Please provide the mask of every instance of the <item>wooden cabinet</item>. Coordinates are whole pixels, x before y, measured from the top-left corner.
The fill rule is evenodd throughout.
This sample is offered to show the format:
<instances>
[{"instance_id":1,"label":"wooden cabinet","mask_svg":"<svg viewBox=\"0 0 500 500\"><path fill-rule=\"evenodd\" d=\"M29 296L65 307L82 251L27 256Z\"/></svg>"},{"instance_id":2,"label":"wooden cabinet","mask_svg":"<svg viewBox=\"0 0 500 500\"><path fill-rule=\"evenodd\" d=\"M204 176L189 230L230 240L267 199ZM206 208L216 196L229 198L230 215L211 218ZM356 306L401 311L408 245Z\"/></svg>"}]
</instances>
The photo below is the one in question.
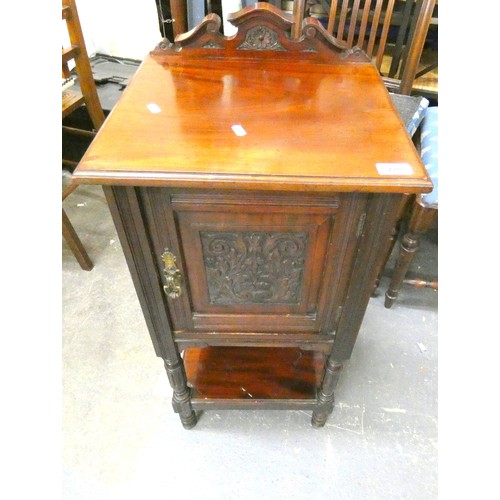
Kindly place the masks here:
<instances>
[{"instance_id":1,"label":"wooden cabinet","mask_svg":"<svg viewBox=\"0 0 500 500\"><path fill-rule=\"evenodd\" d=\"M76 170L75 181L103 184L157 355L162 358L173 390L173 405L186 429L194 426L198 409L267 408L299 408L313 410L312 425L322 426L333 408L334 390L343 362L350 357L363 316L385 255L404 193L427 191L432 187L376 70L360 51L351 51L329 38L314 20L307 22L302 39L292 43L287 35L292 20L269 4L258 4L232 17L239 30L235 38L226 39L216 31L218 20L210 15L199 28L173 45L164 42L146 59Z\"/></svg>"},{"instance_id":2,"label":"wooden cabinet","mask_svg":"<svg viewBox=\"0 0 500 500\"><path fill-rule=\"evenodd\" d=\"M205 408L298 408L315 410L314 425L322 425L333 408L333 390L343 362L349 358L389 240L401 199L400 195L355 193L317 194L228 192L223 194L197 190L179 190L162 187L115 187L105 189L158 355L163 358L174 390L174 407L187 428L195 424L195 410ZM175 401L176 387L183 395L182 404Z\"/></svg>"}]
</instances>

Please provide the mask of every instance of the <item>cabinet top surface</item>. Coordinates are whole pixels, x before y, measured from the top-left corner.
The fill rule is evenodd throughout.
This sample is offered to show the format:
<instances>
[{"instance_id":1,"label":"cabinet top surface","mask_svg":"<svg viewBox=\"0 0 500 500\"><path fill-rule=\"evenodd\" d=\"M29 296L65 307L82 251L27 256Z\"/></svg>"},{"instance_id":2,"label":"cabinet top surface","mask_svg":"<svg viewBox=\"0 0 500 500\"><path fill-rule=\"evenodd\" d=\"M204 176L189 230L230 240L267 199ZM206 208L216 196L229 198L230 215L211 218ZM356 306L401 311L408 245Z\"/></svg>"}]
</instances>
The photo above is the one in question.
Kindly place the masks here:
<instances>
[{"instance_id":1,"label":"cabinet top surface","mask_svg":"<svg viewBox=\"0 0 500 500\"><path fill-rule=\"evenodd\" d=\"M191 56L186 49L175 54L153 52L147 56L87 151L74 173L76 182L123 185L162 185L174 187L264 189L325 191L332 190L349 190L383 192L428 192L433 186L375 67L369 62L318 63L305 57L269 57L265 54L248 57L213 57L209 49L194 52Z\"/></svg>"}]
</instances>

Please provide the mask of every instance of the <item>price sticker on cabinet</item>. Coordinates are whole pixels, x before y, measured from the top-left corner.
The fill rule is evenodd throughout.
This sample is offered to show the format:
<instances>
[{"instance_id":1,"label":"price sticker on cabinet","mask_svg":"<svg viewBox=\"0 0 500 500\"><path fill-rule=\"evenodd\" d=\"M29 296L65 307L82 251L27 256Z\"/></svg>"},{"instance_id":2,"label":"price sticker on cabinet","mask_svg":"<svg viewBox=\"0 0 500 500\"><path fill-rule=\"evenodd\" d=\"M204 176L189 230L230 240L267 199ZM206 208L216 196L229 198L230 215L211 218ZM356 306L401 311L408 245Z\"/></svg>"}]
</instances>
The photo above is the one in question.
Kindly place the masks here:
<instances>
[{"instance_id":1,"label":"price sticker on cabinet","mask_svg":"<svg viewBox=\"0 0 500 500\"><path fill-rule=\"evenodd\" d=\"M381 175L395 176L404 175L412 175L414 172L412 166L408 163L401 162L397 163L376 163L376 168L380 176Z\"/></svg>"}]
</instances>

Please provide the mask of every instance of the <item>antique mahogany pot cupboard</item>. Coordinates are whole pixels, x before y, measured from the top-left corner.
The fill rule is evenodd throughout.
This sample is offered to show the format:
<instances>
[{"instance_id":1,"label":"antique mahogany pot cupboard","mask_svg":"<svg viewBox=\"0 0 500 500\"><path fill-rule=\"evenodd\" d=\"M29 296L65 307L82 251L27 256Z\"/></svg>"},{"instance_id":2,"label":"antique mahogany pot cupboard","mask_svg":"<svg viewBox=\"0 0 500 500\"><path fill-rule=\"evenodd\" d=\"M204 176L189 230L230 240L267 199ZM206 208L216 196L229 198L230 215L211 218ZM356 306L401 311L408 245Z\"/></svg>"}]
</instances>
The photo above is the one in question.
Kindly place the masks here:
<instances>
[{"instance_id":1,"label":"antique mahogany pot cupboard","mask_svg":"<svg viewBox=\"0 0 500 500\"><path fill-rule=\"evenodd\" d=\"M75 182L103 185L157 356L162 357L173 392L172 406L186 429L196 425L198 409L310 409L314 426L323 426L334 405L334 390L344 362L349 359L378 274L384 260L403 195L431 191L432 184L374 65L361 50L348 48L329 35L316 19L305 19L300 38L290 37L294 19L269 4L254 4L229 17L239 31L231 38L220 34L220 17L210 13L196 29L177 37L174 45L165 39L146 58L74 172Z\"/></svg>"}]
</instances>

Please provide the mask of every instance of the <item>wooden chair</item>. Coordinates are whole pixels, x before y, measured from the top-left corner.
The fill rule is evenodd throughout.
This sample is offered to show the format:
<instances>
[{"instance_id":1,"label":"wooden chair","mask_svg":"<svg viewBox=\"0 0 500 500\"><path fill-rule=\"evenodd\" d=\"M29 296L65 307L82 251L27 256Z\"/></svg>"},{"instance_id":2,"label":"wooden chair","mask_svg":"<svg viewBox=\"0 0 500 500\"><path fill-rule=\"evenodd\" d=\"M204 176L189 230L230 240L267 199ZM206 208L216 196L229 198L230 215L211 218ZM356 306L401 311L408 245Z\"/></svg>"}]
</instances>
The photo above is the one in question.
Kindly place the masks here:
<instances>
[{"instance_id":1,"label":"wooden chair","mask_svg":"<svg viewBox=\"0 0 500 500\"><path fill-rule=\"evenodd\" d=\"M89 256L68 217L63 207L62 212L62 234L73 254L83 270L89 271L93 269L93 264ZM76 188L76 184L72 184L63 191L63 200Z\"/></svg>"},{"instance_id":2,"label":"wooden chair","mask_svg":"<svg viewBox=\"0 0 500 500\"><path fill-rule=\"evenodd\" d=\"M401 286L405 283L419 287L438 288L438 281L414 280L404 280L418 249L422 235L426 233L435 219L438 208L438 106L428 108L420 130L420 148L422 160L434 185L433 191L429 194L415 196L410 205L410 214L407 232L403 236L399 252L392 275L390 284L385 294L385 307L389 308L394 304Z\"/></svg>"},{"instance_id":3,"label":"wooden chair","mask_svg":"<svg viewBox=\"0 0 500 500\"><path fill-rule=\"evenodd\" d=\"M388 89L393 92L410 95L430 23L436 0L331 0L328 19L323 21L328 32L351 47L356 46L363 49L373 60L383 77ZM306 17L305 0L295 0L294 5L297 30L302 18Z\"/></svg>"},{"instance_id":4,"label":"wooden chair","mask_svg":"<svg viewBox=\"0 0 500 500\"><path fill-rule=\"evenodd\" d=\"M69 63L72 59L75 65L80 91L76 91L71 87L62 91L62 119L84 105L94 126L95 131L82 130L77 128L63 127L66 132L93 137L104 121L105 117L99 100L81 27L75 0L62 0L62 19L66 21L69 38L70 46L62 48L62 71L63 79L70 77ZM91 270L94 266L69 219L63 207L62 212L62 234L83 270ZM75 183L71 184L63 190L63 202L76 187ZM63 165L74 167L77 163L63 159Z\"/></svg>"}]
</instances>

